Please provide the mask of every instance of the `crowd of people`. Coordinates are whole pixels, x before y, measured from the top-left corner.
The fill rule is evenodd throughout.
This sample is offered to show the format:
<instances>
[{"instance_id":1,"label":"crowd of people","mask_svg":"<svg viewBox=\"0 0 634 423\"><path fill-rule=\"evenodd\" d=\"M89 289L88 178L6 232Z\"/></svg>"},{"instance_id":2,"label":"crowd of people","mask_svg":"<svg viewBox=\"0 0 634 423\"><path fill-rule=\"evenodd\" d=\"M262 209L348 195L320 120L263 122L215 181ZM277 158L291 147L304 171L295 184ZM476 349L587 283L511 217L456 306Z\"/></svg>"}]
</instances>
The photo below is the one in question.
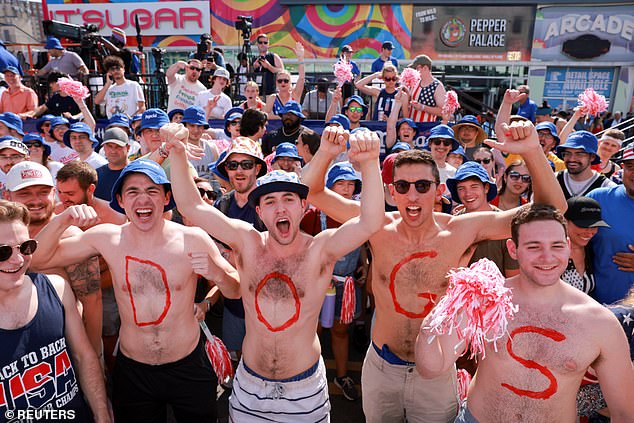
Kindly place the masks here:
<instances>
[{"instance_id":1,"label":"crowd of people","mask_svg":"<svg viewBox=\"0 0 634 423\"><path fill-rule=\"evenodd\" d=\"M104 106L108 122L100 139L96 136L97 123L85 100L61 90L59 80L88 72L81 59L50 36L46 45L52 60L38 72L49 84L50 94L41 104L33 90L22 85L20 65L3 59L5 89L0 92L0 280L0 381L4 402L0 402L0 421L24 421L36 409L44 421L58 421L72 414L77 421L166 422L169 414L178 422L216 422L218 415L217 386L229 389L229 421L330 422L329 391L320 338L329 329L335 364L334 384L350 402L361 400L367 422L577 421L633 422L634 408L628 394L634 390L634 228L626 218L634 215L634 145L622 129L623 115L586 116L579 106L565 117L544 103L538 108L526 84L506 91L494 120L487 128L478 116L448 113L444 84L433 76L431 58L420 54L407 65L421 77L413 88L399 83L399 65L387 40L366 78L351 59L352 47L343 45L338 60L352 65L352 78L331 92L327 78L307 90L303 45L296 44L297 76L286 70L283 59L269 50L270 37L258 34L256 58L242 57L235 73L217 50L172 64L165 73L169 94L167 109L147 108L142 86L128 74L130 57L113 54L103 60L104 82L93 101ZM459 330L440 335L430 330L430 313L447 292L449 271L478 263L482 259L493 261L505 279L517 309L502 340L486 344L486 354L473 361ZM361 380L355 382L347 368L351 336L368 324ZM212 308L222 312L220 337L229 355L220 354L218 341L201 330ZM459 396L457 367L475 375L465 396ZM384 139L366 125L375 120L385 124ZM320 133L304 125L306 119L324 121ZM24 133L25 119L37 119L36 130ZM234 376L219 372L223 356ZM230 96L233 82L241 85L239 98ZM280 128L266 132L270 120L280 120ZM210 127L210 121L222 121L222 128ZM121 33L112 33L121 48Z\"/></svg>"}]
</instances>

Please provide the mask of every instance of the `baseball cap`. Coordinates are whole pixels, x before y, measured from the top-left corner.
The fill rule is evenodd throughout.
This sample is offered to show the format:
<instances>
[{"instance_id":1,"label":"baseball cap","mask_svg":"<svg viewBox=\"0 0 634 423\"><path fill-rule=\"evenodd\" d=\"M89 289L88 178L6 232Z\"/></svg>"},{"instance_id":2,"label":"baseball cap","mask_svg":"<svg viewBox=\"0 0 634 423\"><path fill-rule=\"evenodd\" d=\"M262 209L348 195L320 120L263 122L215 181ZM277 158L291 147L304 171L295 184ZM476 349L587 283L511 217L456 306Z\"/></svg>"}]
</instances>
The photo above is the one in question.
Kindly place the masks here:
<instances>
[{"instance_id":1,"label":"baseball cap","mask_svg":"<svg viewBox=\"0 0 634 423\"><path fill-rule=\"evenodd\" d=\"M102 145L109 143L112 143L122 147L129 145L129 138L126 132L122 129L118 127L112 127L107 129L104 133L103 138Z\"/></svg>"},{"instance_id":2,"label":"baseball cap","mask_svg":"<svg viewBox=\"0 0 634 423\"><path fill-rule=\"evenodd\" d=\"M279 144L276 148L274 157L271 163L275 163L276 159L283 157L287 157L298 160L303 162L302 157L298 153L296 145L292 143L287 142Z\"/></svg>"},{"instance_id":3,"label":"baseball cap","mask_svg":"<svg viewBox=\"0 0 634 423\"><path fill-rule=\"evenodd\" d=\"M630 143L625 147L620 150L619 151L616 155L618 157L613 160L618 164L620 164L626 161L633 160L634 160L634 143Z\"/></svg>"},{"instance_id":4,"label":"baseball cap","mask_svg":"<svg viewBox=\"0 0 634 423\"><path fill-rule=\"evenodd\" d=\"M145 111L141 116L141 123L137 129L137 133L139 133L145 129L160 129L161 127L170 123L168 116L163 110L157 108L153 108Z\"/></svg>"},{"instance_id":5,"label":"baseball cap","mask_svg":"<svg viewBox=\"0 0 634 423\"><path fill-rule=\"evenodd\" d=\"M6 66L8 67L4 68L2 72L10 72L16 75L20 75L20 73L16 66Z\"/></svg>"},{"instance_id":6,"label":"baseball cap","mask_svg":"<svg viewBox=\"0 0 634 423\"><path fill-rule=\"evenodd\" d=\"M28 133L24 136L22 141L27 148L28 149L30 144L33 142L40 142L42 145L44 149L44 155L46 156L50 156L51 152L51 147L47 144L42 136L38 133Z\"/></svg>"},{"instance_id":7,"label":"baseball cap","mask_svg":"<svg viewBox=\"0 0 634 423\"><path fill-rule=\"evenodd\" d=\"M260 171L258 174L258 178L267 173L267 165L263 158L263 154L260 145L256 142L247 137L240 136L233 140L230 148L226 151L227 153L225 157L217 162L216 167L217 171L225 177L228 177L225 166L226 162L232 154L244 154L250 156L256 160L256 163L261 165Z\"/></svg>"},{"instance_id":8,"label":"baseball cap","mask_svg":"<svg viewBox=\"0 0 634 423\"><path fill-rule=\"evenodd\" d=\"M72 148L70 142L70 136L72 132L79 133L83 133L88 134L90 141L92 141L92 149L96 148L98 144L98 140L95 137L92 130L86 123L82 122L78 122L71 124L69 130L65 132L63 137L63 141L65 145Z\"/></svg>"},{"instance_id":9,"label":"baseball cap","mask_svg":"<svg viewBox=\"0 0 634 423\"><path fill-rule=\"evenodd\" d=\"M601 212L601 206L597 201L591 198L583 196L568 198L567 202L568 208L564 215L565 218L569 220L577 226L582 228L605 227L611 227L602 219Z\"/></svg>"},{"instance_id":10,"label":"baseball cap","mask_svg":"<svg viewBox=\"0 0 634 423\"><path fill-rule=\"evenodd\" d=\"M171 191L171 185L162 167L153 161L145 159L137 159L128 164L122 171L112 187L112 198L109 204L111 208L120 213L125 214L125 210L120 206L117 197L121 190L125 177L132 173L139 173L149 177L153 183L163 185L165 188L166 193ZM166 212L176 207L175 201L172 195L170 197L170 201L164 208L163 212Z\"/></svg>"},{"instance_id":11,"label":"baseball cap","mask_svg":"<svg viewBox=\"0 0 634 423\"><path fill-rule=\"evenodd\" d=\"M0 138L0 151L4 149L11 149L21 154L28 156L29 152L28 148L23 142L18 139L11 136L4 136Z\"/></svg>"},{"instance_id":12,"label":"baseball cap","mask_svg":"<svg viewBox=\"0 0 634 423\"><path fill-rule=\"evenodd\" d=\"M302 199L306 199L308 194L309 187L301 183L297 174L293 172L286 172L282 170L274 170L256 180L256 188L249 194L248 199L250 205L255 208L258 204L260 198L264 195L275 192L290 192L297 193Z\"/></svg>"},{"instance_id":13,"label":"baseball cap","mask_svg":"<svg viewBox=\"0 0 634 423\"><path fill-rule=\"evenodd\" d=\"M111 38L120 42L124 45L126 44L126 35L124 30L120 28L116 27L114 27L111 34Z\"/></svg>"},{"instance_id":14,"label":"baseball cap","mask_svg":"<svg viewBox=\"0 0 634 423\"><path fill-rule=\"evenodd\" d=\"M351 46L346 44L341 48L341 52L352 52L354 51Z\"/></svg>"},{"instance_id":15,"label":"baseball cap","mask_svg":"<svg viewBox=\"0 0 634 423\"><path fill-rule=\"evenodd\" d=\"M22 119L16 114L11 112L6 112L1 114L0 115L0 121L9 128L14 130L20 134L20 135L24 136Z\"/></svg>"},{"instance_id":16,"label":"baseball cap","mask_svg":"<svg viewBox=\"0 0 634 423\"><path fill-rule=\"evenodd\" d=\"M333 124L336 124L340 126L345 130L349 130L350 128L350 121L348 117L342 114L334 114L326 124L326 126Z\"/></svg>"},{"instance_id":17,"label":"baseball cap","mask_svg":"<svg viewBox=\"0 0 634 423\"><path fill-rule=\"evenodd\" d=\"M8 191L13 192L35 185L42 185L54 187L53 179L49 170L44 166L38 163L30 161L26 161L15 164L8 172L6 178L6 186Z\"/></svg>"},{"instance_id":18,"label":"baseball cap","mask_svg":"<svg viewBox=\"0 0 634 423\"><path fill-rule=\"evenodd\" d=\"M230 74L228 70L224 68L220 67L218 67L215 71L213 75L213 77L222 77L227 79L228 81L230 78Z\"/></svg>"},{"instance_id":19,"label":"baseball cap","mask_svg":"<svg viewBox=\"0 0 634 423\"><path fill-rule=\"evenodd\" d=\"M64 48L61 44L59 39L56 38L52 36L48 36L47 39L45 46L45 49L49 50L52 49L58 49L63 50Z\"/></svg>"},{"instance_id":20,"label":"baseball cap","mask_svg":"<svg viewBox=\"0 0 634 423\"><path fill-rule=\"evenodd\" d=\"M188 123L190 124L204 126L205 129L210 128L207 120L205 111L199 106L191 106L184 110L183 117L181 123Z\"/></svg>"},{"instance_id":21,"label":"baseball cap","mask_svg":"<svg viewBox=\"0 0 634 423\"><path fill-rule=\"evenodd\" d=\"M598 145L598 140L595 135L590 132L583 130L577 131L569 135L564 144L557 146L556 151L556 155L563 160L563 152L565 148L576 149L581 149L587 153L593 154L594 158L591 164L599 164L601 160L597 153Z\"/></svg>"},{"instance_id":22,"label":"baseball cap","mask_svg":"<svg viewBox=\"0 0 634 423\"><path fill-rule=\"evenodd\" d=\"M278 116L280 116L287 113L291 113L297 116L301 119L305 119L305 115L302 112L301 106L297 101L291 100L290 100L282 107L280 109L278 113Z\"/></svg>"},{"instance_id":23,"label":"baseball cap","mask_svg":"<svg viewBox=\"0 0 634 423\"><path fill-rule=\"evenodd\" d=\"M394 161L398 153L392 153L385 157L381 173L383 183L387 185L393 183L393 173Z\"/></svg>"},{"instance_id":24,"label":"baseball cap","mask_svg":"<svg viewBox=\"0 0 634 423\"><path fill-rule=\"evenodd\" d=\"M382 49L394 50L394 46L392 42L390 41L384 41L382 45Z\"/></svg>"},{"instance_id":25,"label":"baseball cap","mask_svg":"<svg viewBox=\"0 0 634 423\"><path fill-rule=\"evenodd\" d=\"M428 56L423 54L424 55L419 55L415 57L413 61L408 67L416 69L417 66L427 66L431 68L432 64L432 60Z\"/></svg>"},{"instance_id":26,"label":"baseball cap","mask_svg":"<svg viewBox=\"0 0 634 423\"><path fill-rule=\"evenodd\" d=\"M492 201L497 195L497 187L495 183L491 181L487 172L481 164L473 161L470 161L463 164L458 168L454 177L447 179L446 184L451 194L453 200L458 203L461 203L457 190L457 183L466 179L474 177L480 180L482 183L489 184L489 187L487 195L487 202Z\"/></svg>"},{"instance_id":27,"label":"baseball cap","mask_svg":"<svg viewBox=\"0 0 634 423\"><path fill-rule=\"evenodd\" d=\"M355 186L354 195L361 193L361 183L362 183L360 175L355 171L351 163L347 162L339 162L332 166L329 170L327 174L326 183L326 187L331 188L338 181L342 180L351 181L355 181Z\"/></svg>"}]
</instances>

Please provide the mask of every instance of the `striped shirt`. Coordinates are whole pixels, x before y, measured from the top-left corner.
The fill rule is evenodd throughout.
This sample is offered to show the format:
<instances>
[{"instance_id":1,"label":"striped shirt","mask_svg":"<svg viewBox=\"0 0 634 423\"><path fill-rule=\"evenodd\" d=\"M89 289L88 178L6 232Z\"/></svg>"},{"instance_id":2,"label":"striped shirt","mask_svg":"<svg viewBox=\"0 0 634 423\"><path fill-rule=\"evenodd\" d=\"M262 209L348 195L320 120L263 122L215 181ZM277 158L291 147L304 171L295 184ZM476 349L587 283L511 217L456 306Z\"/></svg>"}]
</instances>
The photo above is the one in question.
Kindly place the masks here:
<instances>
[{"instance_id":1,"label":"striped shirt","mask_svg":"<svg viewBox=\"0 0 634 423\"><path fill-rule=\"evenodd\" d=\"M429 107L436 107L436 101L434 95L437 87L441 84L440 81L434 78L430 84L422 88L420 81L412 96L412 100L417 101L422 104ZM437 120L437 116L434 114L430 114L424 111L420 111L416 110L412 107L410 107L410 118L416 122L433 122Z\"/></svg>"}]
</instances>

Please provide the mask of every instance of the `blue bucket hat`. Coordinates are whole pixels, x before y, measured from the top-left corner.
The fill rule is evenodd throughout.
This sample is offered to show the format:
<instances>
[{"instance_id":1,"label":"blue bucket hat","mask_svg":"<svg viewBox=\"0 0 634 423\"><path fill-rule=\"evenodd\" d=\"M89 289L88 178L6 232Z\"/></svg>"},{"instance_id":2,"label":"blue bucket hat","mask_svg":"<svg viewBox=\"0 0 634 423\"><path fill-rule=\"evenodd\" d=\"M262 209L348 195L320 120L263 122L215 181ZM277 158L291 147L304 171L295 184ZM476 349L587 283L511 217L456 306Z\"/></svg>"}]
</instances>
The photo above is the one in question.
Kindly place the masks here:
<instances>
[{"instance_id":1,"label":"blue bucket hat","mask_svg":"<svg viewBox=\"0 0 634 423\"><path fill-rule=\"evenodd\" d=\"M24 136L22 120L17 114L10 112L6 112L1 114L0 115L0 120L3 124L9 128L14 130L22 136Z\"/></svg>"},{"instance_id":2,"label":"blue bucket hat","mask_svg":"<svg viewBox=\"0 0 634 423\"><path fill-rule=\"evenodd\" d=\"M183 116L182 123L187 123L197 125L204 126L205 129L210 128L207 120L205 111L199 106L191 106L184 110Z\"/></svg>"},{"instance_id":3,"label":"blue bucket hat","mask_svg":"<svg viewBox=\"0 0 634 423\"><path fill-rule=\"evenodd\" d=\"M171 122L174 116L174 115L179 114L184 115L184 110L179 108L175 108L177 109L172 109L172 110L168 112L168 117L170 121Z\"/></svg>"},{"instance_id":4,"label":"blue bucket hat","mask_svg":"<svg viewBox=\"0 0 634 423\"><path fill-rule=\"evenodd\" d=\"M347 162L339 162L331 167L327 174L326 187L330 189L338 181L342 180L351 181L355 181L355 189L353 194L356 195L361 192L361 185L362 183L360 175L355 171L351 163Z\"/></svg>"},{"instance_id":5,"label":"blue bucket hat","mask_svg":"<svg viewBox=\"0 0 634 423\"><path fill-rule=\"evenodd\" d=\"M55 118L51 119L51 129L52 129L57 126L62 125L70 125L70 123L66 118L60 117L53 117Z\"/></svg>"},{"instance_id":6,"label":"blue bucket hat","mask_svg":"<svg viewBox=\"0 0 634 423\"><path fill-rule=\"evenodd\" d=\"M36 130L39 132L43 132L42 129L42 125L46 122L52 122L52 121L55 117L54 115L50 114L46 114L44 115L43 115L37 120L36 125ZM51 127L52 129L52 124Z\"/></svg>"},{"instance_id":7,"label":"blue bucket hat","mask_svg":"<svg viewBox=\"0 0 634 423\"><path fill-rule=\"evenodd\" d=\"M489 176L485 168L480 164L474 161L470 161L465 163L458 168L454 177L447 179L446 184L451 194L453 200L458 203L461 203L458 195L457 188L457 183L466 179L474 177L478 179L483 183L489 184L489 187L487 195L487 202L492 201L497 195L497 185L489 179Z\"/></svg>"},{"instance_id":8,"label":"blue bucket hat","mask_svg":"<svg viewBox=\"0 0 634 423\"><path fill-rule=\"evenodd\" d=\"M544 130L548 130L549 132L554 138L556 142L555 146L559 145L560 141L555 124L551 122L542 122L538 124L535 126L536 131Z\"/></svg>"},{"instance_id":9,"label":"blue bucket hat","mask_svg":"<svg viewBox=\"0 0 634 423\"><path fill-rule=\"evenodd\" d=\"M110 206L113 210L125 215L125 210L120 206L117 197L121 190L125 177L132 173L140 173L150 178L153 183L163 185L166 193L171 191L171 185L162 167L153 161L145 159L137 159L128 164L122 171L112 187ZM174 198L171 195L169 203L164 208L163 212L166 212L176 207Z\"/></svg>"},{"instance_id":10,"label":"blue bucket hat","mask_svg":"<svg viewBox=\"0 0 634 423\"><path fill-rule=\"evenodd\" d=\"M296 145L292 143L287 142L277 145L275 152L275 155L271 162L271 163L275 163L276 159L283 157L287 157L298 160L304 162L302 158L298 153Z\"/></svg>"},{"instance_id":11,"label":"blue bucket hat","mask_svg":"<svg viewBox=\"0 0 634 423\"><path fill-rule=\"evenodd\" d=\"M481 126L476 116L472 115L465 115L462 119L453 126L454 133L458 133L460 129L465 126L471 126L476 128L478 132L476 139L476 143L481 143L487 138L487 134Z\"/></svg>"},{"instance_id":12,"label":"blue bucket hat","mask_svg":"<svg viewBox=\"0 0 634 423\"><path fill-rule=\"evenodd\" d=\"M245 110L240 107L236 107L229 109L225 114L224 118L225 122L224 132L227 137L231 137L231 133L228 131L228 127L231 121L233 121L237 119L241 119L244 112L244 111Z\"/></svg>"},{"instance_id":13,"label":"blue bucket hat","mask_svg":"<svg viewBox=\"0 0 634 423\"><path fill-rule=\"evenodd\" d=\"M350 129L350 121L348 117L342 114L334 114L330 119L326 124L326 125L337 124L347 131Z\"/></svg>"},{"instance_id":14,"label":"blue bucket hat","mask_svg":"<svg viewBox=\"0 0 634 423\"><path fill-rule=\"evenodd\" d=\"M392 147L389 152L392 153L411 150L412 148L408 143L399 141L395 143Z\"/></svg>"},{"instance_id":15,"label":"blue bucket hat","mask_svg":"<svg viewBox=\"0 0 634 423\"><path fill-rule=\"evenodd\" d=\"M56 38L52 36L48 36L47 39L45 46L45 49L49 50L52 49L58 49L63 50L64 48L61 44L59 39Z\"/></svg>"},{"instance_id":16,"label":"blue bucket hat","mask_svg":"<svg viewBox=\"0 0 634 423\"><path fill-rule=\"evenodd\" d=\"M93 149L96 148L99 143L95 137L92 130L86 123L82 122L78 122L71 124L69 130L64 133L63 141L65 145L71 148L70 141L70 135L72 132L79 133L84 133L89 135L89 139L92 141L92 145Z\"/></svg>"},{"instance_id":17,"label":"blue bucket hat","mask_svg":"<svg viewBox=\"0 0 634 423\"><path fill-rule=\"evenodd\" d=\"M347 99L343 108L342 107L342 112L345 113L345 112L349 107L351 102L356 102L361 106L363 110L362 115L362 119L364 119L368 111L368 107L364 102L362 98L358 95L352 95Z\"/></svg>"},{"instance_id":18,"label":"blue bucket hat","mask_svg":"<svg viewBox=\"0 0 634 423\"><path fill-rule=\"evenodd\" d=\"M408 125L415 130L414 138L416 138L419 134L419 130L417 125L412 119L408 118L402 118L397 122L396 127L397 134L402 124L406 124Z\"/></svg>"},{"instance_id":19,"label":"blue bucket hat","mask_svg":"<svg viewBox=\"0 0 634 423\"><path fill-rule=\"evenodd\" d=\"M433 139L448 139L452 140L452 146L451 153L459 147L460 147L460 143L455 138L453 129L447 125L441 124L432 128L429 135L426 140L424 149L430 150L429 142Z\"/></svg>"},{"instance_id":20,"label":"blue bucket hat","mask_svg":"<svg viewBox=\"0 0 634 423\"><path fill-rule=\"evenodd\" d=\"M111 127L118 127L130 129L130 119L126 114L120 113L116 113L111 116L105 129L107 129Z\"/></svg>"},{"instance_id":21,"label":"blue bucket hat","mask_svg":"<svg viewBox=\"0 0 634 423\"><path fill-rule=\"evenodd\" d=\"M28 145L32 142L40 142L45 150L43 155L50 156L51 152L51 148L44 140L42 136L37 133L27 133L23 138L22 142L28 147Z\"/></svg>"},{"instance_id":22,"label":"blue bucket hat","mask_svg":"<svg viewBox=\"0 0 634 423\"><path fill-rule=\"evenodd\" d=\"M309 187L301 183L297 174L293 172L287 172L280 170L274 170L257 179L256 184L256 188L249 194L248 199L250 205L255 208L258 205L260 197L267 194L275 192L290 192L297 193L302 199L306 199L308 194Z\"/></svg>"},{"instance_id":23,"label":"blue bucket hat","mask_svg":"<svg viewBox=\"0 0 634 423\"><path fill-rule=\"evenodd\" d=\"M556 155L563 160L563 152L565 148L576 149L582 149L584 152L593 154L594 158L591 163L592 165L599 164L601 160L597 153L598 145L598 140L595 135L590 132L583 130L577 131L569 135L564 144L557 146L556 151Z\"/></svg>"},{"instance_id":24,"label":"blue bucket hat","mask_svg":"<svg viewBox=\"0 0 634 423\"><path fill-rule=\"evenodd\" d=\"M214 175L219 178L227 182L229 182L229 178L224 174L220 173L218 169L218 164L223 162L227 155L227 150L223 150L225 151L221 152L218 158L215 162L209 164L208 166L208 170Z\"/></svg>"},{"instance_id":25,"label":"blue bucket hat","mask_svg":"<svg viewBox=\"0 0 634 423\"><path fill-rule=\"evenodd\" d=\"M161 127L170 123L169 118L165 111L157 108L153 108L145 111L141 116L141 123L137 129L137 133L139 133L145 129L160 129Z\"/></svg>"},{"instance_id":26,"label":"blue bucket hat","mask_svg":"<svg viewBox=\"0 0 634 423\"><path fill-rule=\"evenodd\" d=\"M464 149L462 146L459 146L458 148L449 152L449 154L457 154L462 156L463 158L463 163L465 163L469 161L470 159L468 158Z\"/></svg>"},{"instance_id":27,"label":"blue bucket hat","mask_svg":"<svg viewBox=\"0 0 634 423\"><path fill-rule=\"evenodd\" d=\"M301 105L297 102L293 100L289 100L284 106L279 109L278 116L280 116L287 113L291 113L297 116L301 119L305 119L305 116L302 112Z\"/></svg>"}]
</instances>

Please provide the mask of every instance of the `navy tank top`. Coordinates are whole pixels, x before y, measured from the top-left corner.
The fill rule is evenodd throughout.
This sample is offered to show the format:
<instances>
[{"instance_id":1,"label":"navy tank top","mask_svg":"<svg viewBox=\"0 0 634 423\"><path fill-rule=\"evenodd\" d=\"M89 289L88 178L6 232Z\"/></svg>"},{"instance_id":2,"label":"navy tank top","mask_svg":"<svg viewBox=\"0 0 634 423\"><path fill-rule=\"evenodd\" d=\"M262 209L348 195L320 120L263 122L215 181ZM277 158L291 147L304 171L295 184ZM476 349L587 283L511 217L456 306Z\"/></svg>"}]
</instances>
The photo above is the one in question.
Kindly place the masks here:
<instances>
[{"instance_id":1,"label":"navy tank top","mask_svg":"<svg viewBox=\"0 0 634 423\"><path fill-rule=\"evenodd\" d=\"M394 91L393 93L387 93L385 89L382 89L377 97L376 102L376 106L374 110L372 120L379 121L379 114L381 111L384 116L389 117L393 106L395 96L398 91Z\"/></svg>"},{"instance_id":2,"label":"navy tank top","mask_svg":"<svg viewBox=\"0 0 634 423\"><path fill-rule=\"evenodd\" d=\"M64 335L65 329L64 306L46 275L32 273L27 275L33 280L38 296L38 309L33 319L23 327L13 330L0 329L0 406L0 422L8 422L17 421L19 410L66 410L75 416L71 421L80 422L92 421L92 417L82 394L71 358L71 352ZM37 422L46 421L56 421L56 419L38 418Z\"/></svg>"}]
</instances>

